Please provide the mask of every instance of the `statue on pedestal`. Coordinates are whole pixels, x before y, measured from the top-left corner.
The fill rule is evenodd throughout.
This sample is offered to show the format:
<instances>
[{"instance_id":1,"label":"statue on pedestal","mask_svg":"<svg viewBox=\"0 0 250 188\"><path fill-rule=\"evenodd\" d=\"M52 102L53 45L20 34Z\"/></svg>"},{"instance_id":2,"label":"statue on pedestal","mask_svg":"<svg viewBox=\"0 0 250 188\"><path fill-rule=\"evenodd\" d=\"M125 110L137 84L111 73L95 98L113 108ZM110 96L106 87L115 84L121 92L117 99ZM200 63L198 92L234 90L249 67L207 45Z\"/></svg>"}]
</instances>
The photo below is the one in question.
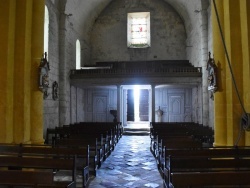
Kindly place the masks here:
<instances>
[{"instance_id":1,"label":"statue on pedestal","mask_svg":"<svg viewBox=\"0 0 250 188\"><path fill-rule=\"evenodd\" d=\"M117 110L110 110L110 114L113 115L114 119L113 118L113 122L117 122Z\"/></svg>"},{"instance_id":2,"label":"statue on pedestal","mask_svg":"<svg viewBox=\"0 0 250 188\"><path fill-rule=\"evenodd\" d=\"M163 111L160 109L160 105L159 108L156 112L156 113L158 117L158 122L161 122L162 120Z\"/></svg>"}]
</instances>

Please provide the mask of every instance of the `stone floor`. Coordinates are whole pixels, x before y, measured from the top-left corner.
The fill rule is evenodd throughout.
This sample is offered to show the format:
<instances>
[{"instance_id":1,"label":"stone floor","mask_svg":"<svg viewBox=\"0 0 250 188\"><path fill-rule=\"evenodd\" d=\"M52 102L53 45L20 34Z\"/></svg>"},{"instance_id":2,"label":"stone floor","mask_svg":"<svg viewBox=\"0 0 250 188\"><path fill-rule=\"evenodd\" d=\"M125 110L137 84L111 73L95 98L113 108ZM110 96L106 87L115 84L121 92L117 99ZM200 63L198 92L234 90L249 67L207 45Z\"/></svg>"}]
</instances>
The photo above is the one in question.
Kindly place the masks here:
<instances>
[{"instance_id":1,"label":"stone floor","mask_svg":"<svg viewBox=\"0 0 250 188\"><path fill-rule=\"evenodd\" d=\"M149 136L129 136L123 135L115 149L102 165L100 169L98 169L96 177L92 176L89 183L89 188L163 188L163 181L157 168L156 162L153 156L150 151L150 140Z\"/></svg>"}]
</instances>

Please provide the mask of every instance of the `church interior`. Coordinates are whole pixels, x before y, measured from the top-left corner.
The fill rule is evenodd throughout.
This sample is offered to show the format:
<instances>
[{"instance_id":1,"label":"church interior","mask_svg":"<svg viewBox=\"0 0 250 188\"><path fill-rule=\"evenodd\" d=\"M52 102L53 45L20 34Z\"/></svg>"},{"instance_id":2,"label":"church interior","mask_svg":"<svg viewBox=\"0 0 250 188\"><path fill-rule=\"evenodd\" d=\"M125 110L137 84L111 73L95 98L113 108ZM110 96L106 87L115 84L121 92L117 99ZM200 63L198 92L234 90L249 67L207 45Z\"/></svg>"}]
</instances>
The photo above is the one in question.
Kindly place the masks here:
<instances>
[{"instance_id":1,"label":"church interior","mask_svg":"<svg viewBox=\"0 0 250 188\"><path fill-rule=\"evenodd\" d=\"M148 146L156 159L160 173L168 187L170 183L162 163L164 152L163 145L153 139L156 133L157 137L164 136L159 133L168 131L155 128L160 125L164 126L173 125L180 128L177 132L182 132L183 127L192 124L208 129L212 132L209 147L250 147L250 46L250 1L245 0L59 0L0 0L0 56L3 61L0 65L0 143L4 145L40 145L49 143L49 133L52 139L63 133L65 138L70 136L60 128L65 128L80 133L84 128L75 129L89 122L89 132L84 136L91 137L94 127L103 131L105 127L113 126L110 145L103 148L103 155L96 158L105 160L111 154L125 130L147 130L158 149L152 143ZM52 132L59 128L61 133ZM86 176L82 183L90 178ZM98 164L92 168L99 168Z\"/></svg>"}]
</instances>

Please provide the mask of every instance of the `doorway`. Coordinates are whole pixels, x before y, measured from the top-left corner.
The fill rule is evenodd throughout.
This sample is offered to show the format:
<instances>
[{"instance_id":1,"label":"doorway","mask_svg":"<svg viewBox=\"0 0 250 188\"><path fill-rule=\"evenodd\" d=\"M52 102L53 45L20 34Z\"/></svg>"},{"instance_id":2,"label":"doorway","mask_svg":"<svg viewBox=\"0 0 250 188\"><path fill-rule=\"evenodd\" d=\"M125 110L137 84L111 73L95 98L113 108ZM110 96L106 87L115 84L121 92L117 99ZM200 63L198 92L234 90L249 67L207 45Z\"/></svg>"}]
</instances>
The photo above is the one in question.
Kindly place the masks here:
<instances>
[{"instance_id":1,"label":"doorway","mask_svg":"<svg viewBox=\"0 0 250 188\"><path fill-rule=\"evenodd\" d=\"M126 103L126 112L127 122L138 122L136 123L143 122L148 122L149 120L149 89L143 89L139 86L134 86L134 88L133 89L129 89L127 90Z\"/></svg>"}]
</instances>

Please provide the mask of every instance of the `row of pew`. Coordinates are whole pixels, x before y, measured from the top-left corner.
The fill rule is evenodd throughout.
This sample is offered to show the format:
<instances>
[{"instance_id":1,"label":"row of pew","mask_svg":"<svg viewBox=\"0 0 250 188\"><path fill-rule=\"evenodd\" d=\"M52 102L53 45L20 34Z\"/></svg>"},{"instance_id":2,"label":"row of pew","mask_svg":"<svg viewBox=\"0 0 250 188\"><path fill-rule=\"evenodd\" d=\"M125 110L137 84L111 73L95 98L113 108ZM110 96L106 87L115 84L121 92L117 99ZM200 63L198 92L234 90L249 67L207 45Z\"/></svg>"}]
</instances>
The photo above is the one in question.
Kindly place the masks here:
<instances>
[{"instance_id":1,"label":"row of pew","mask_svg":"<svg viewBox=\"0 0 250 188\"><path fill-rule=\"evenodd\" d=\"M250 187L250 183L248 180L250 173L250 147L224 146L216 147L210 146L210 140L213 140L213 135L211 135L212 131L206 127L202 128L201 126L194 123L151 123L151 151L155 157L158 164L158 168L163 178L164 187L170 188L205 187Z\"/></svg>"},{"instance_id":2,"label":"row of pew","mask_svg":"<svg viewBox=\"0 0 250 188\"><path fill-rule=\"evenodd\" d=\"M81 148L81 150L76 150L72 148L54 148L48 145L15 144L0 144L0 185L9 186L17 186L40 187L51 187L66 188L64 187L75 188L76 186L76 179L77 171L81 172L83 188L84 186L85 188L88 178L89 147ZM67 181L55 181L61 171L68 171Z\"/></svg>"},{"instance_id":3,"label":"row of pew","mask_svg":"<svg viewBox=\"0 0 250 188\"><path fill-rule=\"evenodd\" d=\"M47 129L45 143L40 145L30 144L0 144L0 185L9 186L47 187L63 188L64 187L75 188L80 183L82 187L87 187L89 180L91 174L96 175L96 170L100 167L102 162L108 157L122 136L123 130L121 123L107 122L103 123L85 122L72 125ZM82 176L81 180L78 179Z\"/></svg>"}]
</instances>

